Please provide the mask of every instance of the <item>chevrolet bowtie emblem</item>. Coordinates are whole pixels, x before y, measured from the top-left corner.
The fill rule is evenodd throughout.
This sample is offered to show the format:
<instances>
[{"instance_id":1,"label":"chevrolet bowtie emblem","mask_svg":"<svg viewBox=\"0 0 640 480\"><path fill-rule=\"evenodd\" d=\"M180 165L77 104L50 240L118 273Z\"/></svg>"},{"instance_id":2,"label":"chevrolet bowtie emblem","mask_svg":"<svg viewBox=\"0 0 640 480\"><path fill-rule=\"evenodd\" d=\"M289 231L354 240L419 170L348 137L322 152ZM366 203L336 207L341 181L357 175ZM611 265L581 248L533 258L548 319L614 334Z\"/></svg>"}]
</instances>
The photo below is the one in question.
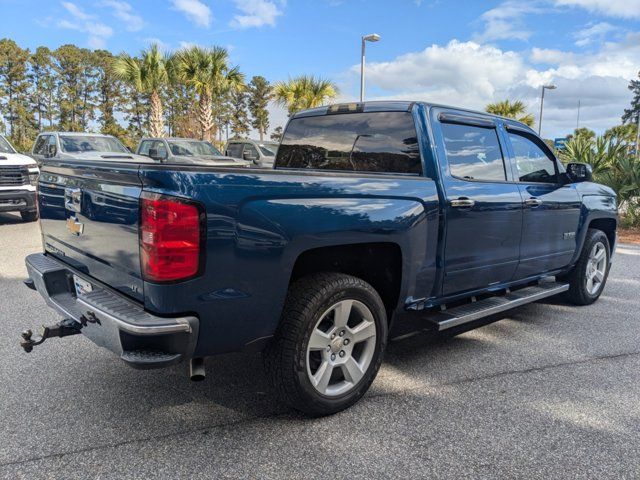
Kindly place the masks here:
<instances>
[{"instance_id":1,"label":"chevrolet bowtie emblem","mask_svg":"<svg viewBox=\"0 0 640 480\"><path fill-rule=\"evenodd\" d=\"M75 235L78 236L82 234L83 232L84 224L78 221L78 219L74 216L72 216L67 219L66 225L69 230Z\"/></svg>"}]
</instances>

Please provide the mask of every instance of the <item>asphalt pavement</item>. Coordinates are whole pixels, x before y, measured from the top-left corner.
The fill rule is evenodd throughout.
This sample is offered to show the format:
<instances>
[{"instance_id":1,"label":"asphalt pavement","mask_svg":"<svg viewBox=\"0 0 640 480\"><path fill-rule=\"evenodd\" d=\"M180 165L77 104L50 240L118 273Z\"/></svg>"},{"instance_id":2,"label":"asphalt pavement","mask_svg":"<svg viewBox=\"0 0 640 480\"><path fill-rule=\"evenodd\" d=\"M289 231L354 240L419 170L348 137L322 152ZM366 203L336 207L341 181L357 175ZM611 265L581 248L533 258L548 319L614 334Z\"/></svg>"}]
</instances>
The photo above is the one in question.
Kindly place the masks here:
<instances>
[{"instance_id":1,"label":"asphalt pavement","mask_svg":"<svg viewBox=\"0 0 640 480\"><path fill-rule=\"evenodd\" d=\"M0 478L118 478L456 478L612 478L640 479L640 248L620 244L604 294L595 305L579 308L554 299L518 308L499 320L453 338L424 333L390 344L382 369L368 394L353 408L328 418L309 419L276 403L269 391L259 355L233 355L208 359L206 381L190 383L185 365L154 371L137 371L81 336L50 340L27 355L18 347L20 331L60 320L36 293L23 286L25 254L42 250L38 223L23 223L18 215L0 214Z\"/></svg>"}]
</instances>

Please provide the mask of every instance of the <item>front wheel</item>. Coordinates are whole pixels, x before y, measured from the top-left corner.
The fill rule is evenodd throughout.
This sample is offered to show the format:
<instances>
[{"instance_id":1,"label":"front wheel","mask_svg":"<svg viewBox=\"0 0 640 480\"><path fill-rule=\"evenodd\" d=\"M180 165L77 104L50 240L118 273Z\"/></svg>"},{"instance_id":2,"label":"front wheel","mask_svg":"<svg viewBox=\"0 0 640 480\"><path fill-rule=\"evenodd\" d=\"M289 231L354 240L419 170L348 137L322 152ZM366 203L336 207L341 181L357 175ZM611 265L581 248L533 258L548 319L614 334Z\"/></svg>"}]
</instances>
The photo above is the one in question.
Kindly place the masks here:
<instances>
[{"instance_id":1,"label":"front wheel","mask_svg":"<svg viewBox=\"0 0 640 480\"><path fill-rule=\"evenodd\" d=\"M345 409L357 402L369 388L379 370L387 340L387 319L384 305L379 295L369 284L358 278L340 273L322 273L308 276L296 281L290 288L279 327L271 343L265 351L265 365L278 395L293 408L314 416L329 415Z\"/></svg>"},{"instance_id":2,"label":"front wheel","mask_svg":"<svg viewBox=\"0 0 640 480\"><path fill-rule=\"evenodd\" d=\"M566 293L567 298L573 303L579 305L589 305L596 301L602 293L608 276L610 263L610 248L607 236L602 231L594 229L589 229L587 233L581 254L576 264L571 272L563 279L568 281L570 285L569 289Z\"/></svg>"},{"instance_id":3,"label":"front wheel","mask_svg":"<svg viewBox=\"0 0 640 480\"><path fill-rule=\"evenodd\" d=\"M38 212L36 211L22 211L21 214L22 220L26 222L32 222L37 220L38 218Z\"/></svg>"}]
</instances>

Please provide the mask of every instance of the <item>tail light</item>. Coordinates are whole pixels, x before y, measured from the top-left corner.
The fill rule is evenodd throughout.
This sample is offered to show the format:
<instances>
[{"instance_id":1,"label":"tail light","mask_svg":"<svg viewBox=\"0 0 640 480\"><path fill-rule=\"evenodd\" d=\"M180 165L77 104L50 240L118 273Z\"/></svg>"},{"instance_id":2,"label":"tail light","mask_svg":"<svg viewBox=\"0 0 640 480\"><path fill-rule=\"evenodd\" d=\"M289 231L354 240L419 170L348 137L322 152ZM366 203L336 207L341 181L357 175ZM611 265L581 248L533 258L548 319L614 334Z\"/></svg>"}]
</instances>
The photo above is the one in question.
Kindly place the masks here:
<instances>
[{"instance_id":1,"label":"tail light","mask_svg":"<svg viewBox=\"0 0 640 480\"><path fill-rule=\"evenodd\" d=\"M203 250L204 214L200 204L181 198L143 192L140 201L140 248L142 273L144 280L155 282L171 282L188 279L199 274L202 264Z\"/></svg>"}]
</instances>

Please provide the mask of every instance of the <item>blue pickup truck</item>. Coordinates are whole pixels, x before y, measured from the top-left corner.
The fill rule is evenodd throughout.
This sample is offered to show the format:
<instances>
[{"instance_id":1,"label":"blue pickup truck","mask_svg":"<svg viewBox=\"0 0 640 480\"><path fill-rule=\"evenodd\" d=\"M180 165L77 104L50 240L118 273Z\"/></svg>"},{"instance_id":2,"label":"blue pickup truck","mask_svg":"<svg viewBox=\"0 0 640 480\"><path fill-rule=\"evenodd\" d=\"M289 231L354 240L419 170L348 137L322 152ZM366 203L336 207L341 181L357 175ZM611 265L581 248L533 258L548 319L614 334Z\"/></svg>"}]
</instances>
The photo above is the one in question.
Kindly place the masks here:
<instances>
[{"instance_id":1,"label":"blue pickup truck","mask_svg":"<svg viewBox=\"0 0 640 480\"><path fill-rule=\"evenodd\" d=\"M38 202L44 252L27 256L28 281L65 320L45 328L40 336L24 331L21 345L28 352L47 338L81 333L136 368L157 368L188 360L192 379L204 378L204 357L238 351L262 351L276 393L291 406L311 415L331 414L353 405L368 390L380 366L391 331L403 332L403 325L453 331L478 324L477 319L560 293L577 306L595 302L604 289L616 240L616 196L610 188L591 182L591 171L585 164L562 165L532 129L513 120L477 112L418 102L366 102L317 108L293 114L286 128L273 170L212 168L207 166L146 162L60 160L46 162L39 178Z\"/></svg>"}]
</instances>

